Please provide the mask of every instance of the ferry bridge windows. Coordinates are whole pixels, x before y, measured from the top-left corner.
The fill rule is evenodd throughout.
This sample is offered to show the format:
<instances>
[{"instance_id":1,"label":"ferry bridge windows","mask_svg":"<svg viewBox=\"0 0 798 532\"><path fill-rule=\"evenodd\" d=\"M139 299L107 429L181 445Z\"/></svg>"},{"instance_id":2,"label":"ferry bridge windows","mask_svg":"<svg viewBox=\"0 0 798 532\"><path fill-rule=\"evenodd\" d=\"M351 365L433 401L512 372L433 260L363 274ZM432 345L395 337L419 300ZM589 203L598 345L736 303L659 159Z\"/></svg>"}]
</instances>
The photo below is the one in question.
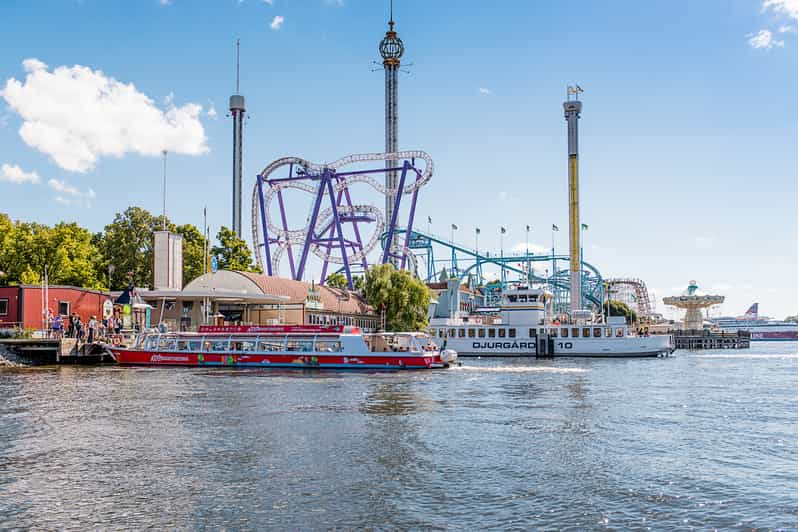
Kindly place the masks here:
<instances>
[{"instance_id":1,"label":"ferry bridge windows","mask_svg":"<svg viewBox=\"0 0 798 532\"><path fill-rule=\"evenodd\" d=\"M601 328L597 327L596 327L594 328L593 329L593 337L596 338L601 338Z\"/></svg>"},{"instance_id":2,"label":"ferry bridge windows","mask_svg":"<svg viewBox=\"0 0 798 532\"><path fill-rule=\"evenodd\" d=\"M465 329L461 328L458 331L458 337L460 338L464 338L465 336Z\"/></svg>"},{"instance_id":3,"label":"ferry bridge windows","mask_svg":"<svg viewBox=\"0 0 798 532\"><path fill-rule=\"evenodd\" d=\"M498 330L498 334L499 338L505 338L506 334L506 330L503 328L499 328Z\"/></svg>"},{"instance_id":4,"label":"ferry bridge windows","mask_svg":"<svg viewBox=\"0 0 798 532\"><path fill-rule=\"evenodd\" d=\"M582 337L585 338L590 338L590 328L583 328L582 331Z\"/></svg>"},{"instance_id":5,"label":"ferry bridge windows","mask_svg":"<svg viewBox=\"0 0 798 532\"><path fill-rule=\"evenodd\" d=\"M564 338L568 338L569 334L568 328L562 328L561 331L561 337Z\"/></svg>"},{"instance_id":6,"label":"ferry bridge windows","mask_svg":"<svg viewBox=\"0 0 798 532\"><path fill-rule=\"evenodd\" d=\"M496 334L496 330L492 328L488 329L488 337L491 338L495 338Z\"/></svg>"},{"instance_id":7,"label":"ferry bridge windows","mask_svg":"<svg viewBox=\"0 0 798 532\"><path fill-rule=\"evenodd\" d=\"M475 329L471 328L469 328L468 331L468 337L470 338L474 338L475 336Z\"/></svg>"},{"instance_id":8,"label":"ferry bridge windows","mask_svg":"<svg viewBox=\"0 0 798 532\"><path fill-rule=\"evenodd\" d=\"M509 338L515 338L516 336L516 330L515 328L512 328L508 329L508 334Z\"/></svg>"},{"instance_id":9,"label":"ferry bridge windows","mask_svg":"<svg viewBox=\"0 0 798 532\"><path fill-rule=\"evenodd\" d=\"M481 338L485 338L485 330L484 328L480 328L479 330L478 328L478 337Z\"/></svg>"}]
</instances>

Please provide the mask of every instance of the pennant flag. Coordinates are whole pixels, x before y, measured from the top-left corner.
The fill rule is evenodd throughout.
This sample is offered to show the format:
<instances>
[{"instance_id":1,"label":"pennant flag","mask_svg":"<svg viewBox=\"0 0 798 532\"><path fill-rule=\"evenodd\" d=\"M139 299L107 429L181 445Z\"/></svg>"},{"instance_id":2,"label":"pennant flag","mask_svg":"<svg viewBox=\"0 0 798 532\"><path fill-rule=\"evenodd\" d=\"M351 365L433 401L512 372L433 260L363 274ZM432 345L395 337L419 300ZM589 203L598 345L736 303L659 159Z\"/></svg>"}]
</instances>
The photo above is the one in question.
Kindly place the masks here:
<instances>
[{"instance_id":1,"label":"pennant flag","mask_svg":"<svg viewBox=\"0 0 798 532\"><path fill-rule=\"evenodd\" d=\"M480 234L481 230L480 232L480 228L477 227L475 230L476 234Z\"/></svg>"},{"instance_id":2,"label":"pennant flag","mask_svg":"<svg viewBox=\"0 0 798 532\"><path fill-rule=\"evenodd\" d=\"M552 231L559 231L559 229L557 225L552 224Z\"/></svg>"},{"instance_id":3,"label":"pennant flag","mask_svg":"<svg viewBox=\"0 0 798 532\"><path fill-rule=\"evenodd\" d=\"M583 230L588 230L589 226L588 225L583 223L584 224L581 224L582 231Z\"/></svg>"},{"instance_id":4,"label":"pennant flag","mask_svg":"<svg viewBox=\"0 0 798 532\"><path fill-rule=\"evenodd\" d=\"M432 221L430 216L428 216L428 223L432 224L431 223Z\"/></svg>"},{"instance_id":5,"label":"pennant flag","mask_svg":"<svg viewBox=\"0 0 798 532\"><path fill-rule=\"evenodd\" d=\"M458 230L458 226L454 224L451 225L452 230Z\"/></svg>"},{"instance_id":6,"label":"pennant flag","mask_svg":"<svg viewBox=\"0 0 798 532\"><path fill-rule=\"evenodd\" d=\"M532 228L528 225L526 225L526 230L528 233L531 229Z\"/></svg>"},{"instance_id":7,"label":"pennant flag","mask_svg":"<svg viewBox=\"0 0 798 532\"><path fill-rule=\"evenodd\" d=\"M506 232L506 231L505 227L501 227L500 230L501 230L501 234L505 234Z\"/></svg>"}]
</instances>

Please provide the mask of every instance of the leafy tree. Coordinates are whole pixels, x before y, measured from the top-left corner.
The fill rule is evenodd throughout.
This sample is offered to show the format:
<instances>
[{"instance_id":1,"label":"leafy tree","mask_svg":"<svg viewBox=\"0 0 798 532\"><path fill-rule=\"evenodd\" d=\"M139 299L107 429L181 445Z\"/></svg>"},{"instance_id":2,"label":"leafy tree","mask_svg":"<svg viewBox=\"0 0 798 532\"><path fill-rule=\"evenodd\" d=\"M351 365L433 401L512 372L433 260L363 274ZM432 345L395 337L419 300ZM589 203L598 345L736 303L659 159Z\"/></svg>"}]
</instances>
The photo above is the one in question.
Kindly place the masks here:
<instances>
[{"instance_id":1,"label":"leafy tree","mask_svg":"<svg viewBox=\"0 0 798 532\"><path fill-rule=\"evenodd\" d=\"M217 257L219 268L221 269L241 271L260 272L260 268L254 263L252 253L246 242L237 236L233 231L228 228L223 226L217 235L219 245L213 246L211 253Z\"/></svg>"},{"instance_id":2,"label":"leafy tree","mask_svg":"<svg viewBox=\"0 0 798 532\"><path fill-rule=\"evenodd\" d=\"M175 232L183 236L183 284L185 285L205 272L205 266L204 248L206 239L197 227L191 224L181 225L176 227Z\"/></svg>"},{"instance_id":3,"label":"leafy tree","mask_svg":"<svg viewBox=\"0 0 798 532\"><path fill-rule=\"evenodd\" d=\"M426 329L428 322L428 311L431 298L431 293L425 284L406 271L398 271L390 264L371 266L366 274L364 291L367 302L374 308L377 313L385 312L386 324L386 329L390 331L414 331Z\"/></svg>"},{"instance_id":4,"label":"leafy tree","mask_svg":"<svg viewBox=\"0 0 798 532\"><path fill-rule=\"evenodd\" d=\"M637 321L638 319L636 312L625 303L617 300L609 300L609 316L622 316L626 318L627 323L632 323ZM604 305L605 311L607 305Z\"/></svg>"},{"instance_id":5,"label":"leafy tree","mask_svg":"<svg viewBox=\"0 0 798 532\"><path fill-rule=\"evenodd\" d=\"M348 281L344 273L336 272L327 276L325 283L328 286L334 288L344 289L348 288Z\"/></svg>"}]
</instances>

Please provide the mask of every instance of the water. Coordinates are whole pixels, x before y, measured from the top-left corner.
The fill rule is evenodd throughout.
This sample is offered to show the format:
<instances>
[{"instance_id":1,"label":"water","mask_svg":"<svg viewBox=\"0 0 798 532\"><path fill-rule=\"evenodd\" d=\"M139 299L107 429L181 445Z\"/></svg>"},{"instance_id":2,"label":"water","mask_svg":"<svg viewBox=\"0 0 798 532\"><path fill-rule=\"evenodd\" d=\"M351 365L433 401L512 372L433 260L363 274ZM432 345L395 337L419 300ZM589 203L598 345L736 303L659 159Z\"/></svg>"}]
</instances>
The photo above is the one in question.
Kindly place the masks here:
<instances>
[{"instance_id":1,"label":"water","mask_svg":"<svg viewBox=\"0 0 798 532\"><path fill-rule=\"evenodd\" d=\"M210 529L446 528L701 529L798 528L798 343L755 344L750 351L679 352L670 359L593 360L465 360L465 367L444 371L384 374L67 367L0 371L0 528L77 529L129 528Z\"/></svg>"}]
</instances>

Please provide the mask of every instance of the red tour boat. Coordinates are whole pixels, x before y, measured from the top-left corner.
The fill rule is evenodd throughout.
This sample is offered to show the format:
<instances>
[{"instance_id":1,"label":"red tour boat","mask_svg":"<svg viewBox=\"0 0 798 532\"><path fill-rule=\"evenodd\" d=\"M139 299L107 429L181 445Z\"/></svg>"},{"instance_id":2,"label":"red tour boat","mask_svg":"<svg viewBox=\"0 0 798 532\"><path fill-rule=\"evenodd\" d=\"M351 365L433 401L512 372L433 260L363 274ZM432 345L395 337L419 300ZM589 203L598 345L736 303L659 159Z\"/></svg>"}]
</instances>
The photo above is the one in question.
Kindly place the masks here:
<instances>
[{"instance_id":1,"label":"red tour boat","mask_svg":"<svg viewBox=\"0 0 798 532\"><path fill-rule=\"evenodd\" d=\"M381 369L423 369L447 367L456 360L456 352L449 350L442 352L427 334L419 332L363 334L358 327L344 326L202 326L197 333L184 332L176 333L149 332L140 335L132 347L108 347L119 365L211 366L275 368Z\"/></svg>"}]
</instances>

